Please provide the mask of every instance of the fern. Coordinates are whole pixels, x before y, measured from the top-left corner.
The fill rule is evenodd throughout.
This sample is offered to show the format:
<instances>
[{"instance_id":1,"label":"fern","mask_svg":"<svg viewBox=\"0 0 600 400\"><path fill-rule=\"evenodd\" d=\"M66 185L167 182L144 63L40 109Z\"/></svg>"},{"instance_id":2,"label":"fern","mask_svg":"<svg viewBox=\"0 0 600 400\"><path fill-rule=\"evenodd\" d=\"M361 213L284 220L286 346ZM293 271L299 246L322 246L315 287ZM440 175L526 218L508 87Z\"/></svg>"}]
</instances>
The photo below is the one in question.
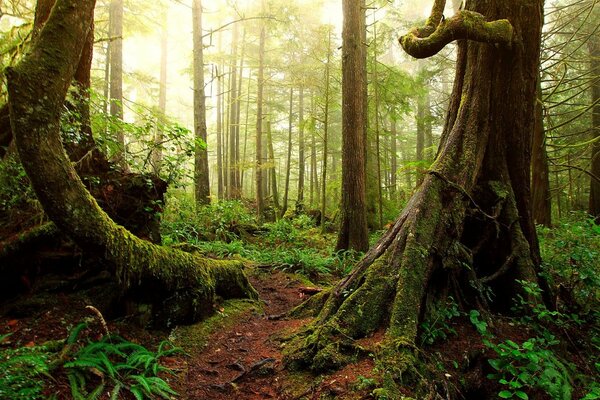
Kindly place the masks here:
<instances>
[{"instance_id":1,"label":"fern","mask_svg":"<svg viewBox=\"0 0 600 400\"><path fill-rule=\"evenodd\" d=\"M67 344L73 344L76 342L80 332L88 326L87 323L81 323L78 325L71 331L67 340Z\"/></svg>"},{"instance_id":2,"label":"fern","mask_svg":"<svg viewBox=\"0 0 600 400\"><path fill-rule=\"evenodd\" d=\"M108 380L108 384L114 388L110 399L118 399L120 393L124 389L128 391L137 399L151 398L158 396L164 399L168 399L177 394L165 381L157 376L162 371L174 374L174 372L160 364L160 358L181 351L167 342L162 342L155 353L138 344L131 343L118 336L106 336L98 342L90 342L79 350L74 356L72 360L64 364L64 368L68 370L74 399L96 399L105 388L103 384L86 396L85 388L89 383L87 378L91 377L92 370L100 371Z\"/></svg>"}]
</instances>

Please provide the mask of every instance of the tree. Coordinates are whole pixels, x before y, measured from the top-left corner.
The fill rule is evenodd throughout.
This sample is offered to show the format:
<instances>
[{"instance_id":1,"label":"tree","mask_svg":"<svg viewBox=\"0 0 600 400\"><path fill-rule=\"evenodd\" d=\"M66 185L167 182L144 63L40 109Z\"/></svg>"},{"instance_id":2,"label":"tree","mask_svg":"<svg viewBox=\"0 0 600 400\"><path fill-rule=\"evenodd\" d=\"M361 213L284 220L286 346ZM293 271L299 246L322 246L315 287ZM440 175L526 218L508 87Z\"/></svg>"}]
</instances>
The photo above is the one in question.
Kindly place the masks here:
<instances>
[{"instance_id":1,"label":"tree","mask_svg":"<svg viewBox=\"0 0 600 400\"><path fill-rule=\"evenodd\" d=\"M261 20L259 46L259 64L257 76L258 87L257 92L256 132L256 174L255 172L256 186L257 214L259 221L263 219L265 210L264 187L263 167L264 163L263 154L263 148L264 146L262 138L264 118L263 113L263 103L265 79L264 76L264 65L265 49L266 31L264 21ZM261 2L263 13L265 9L264 0Z\"/></svg>"},{"instance_id":2,"label":"tree","mask_svg":"<svg viewBox=\"0 0 600 400\"><path fill-rule=\"evenodd\" d=\"M342 54L342 120L342 189L341 222L336 246L336 250L349 249L364 251L368 249L368 235L366 209L366 191L365 180L366 176L365 137L365 117L364 68L363 43L361 31L364 26L364 18L365 10L359 1L349 0L344 0L343 5L344 18Z\"/></svg>"},{"instance_id":3,"label":"tree","mask_svg":"<svg viewBox=\"0 0 600 400\"><path fill-rule=\"evenodd\" d=\"M110 42L109 46L110 74L109 94L110 98L110 116L118 122L123 120L123 12L124 14L123 0L111 0L110 4L109 29ZM115 160L121 167L126 168L126 147L124 131L119 123L112 124L112 133L120 147L115 156Z\"/></svg>"},{"instance_id":4,"label":"tree","mask_svg":"<svg viewBox=\"0 0 600 400\"><path fill-rule=\"evenodd\" d=\"M153 171L158 175L160 173L162 161L162 154L164 135L163 128L166 121L167 82L168 40L168 7L163 7L163 15L161 25L161 42L160 65L159 91L158 112L159 112L158 121L155 137L155 148L153 149L152 160Z\"/></svg>"},{"instance_id":5,"label":"tree","mask_svg":"<svg viewBox=\"0 0 600 400\"><path fill-rule=\"evenodd\" d=\"M29 53L16 67L7 69L7 75L11 124L20 158L37 196L47 215L61 231L67 234L83 249L102 257L111 265L116 278L124 291L149 285L152 290L147 290L157 322L162 312L162 323L192 322L211 312L217 294L227 297L238 296L256 297L256 293L245 277L240 263L207 259L149 243L138 238L111 220L90 195L65 153L60 137L60 117L67 92L80 59L85 40L91 26L95 0L58 0L38 40Z\"/></svg>"},{"instance_id":6,"label":"tree","mask_svg":"<svg viewBox=\"0 0 600 400\"><path fill-rule=\"evenodd\" d=\"M200 206L210 203L210 191L208 161L208 154L206 146L207 137L206 114L206 104L204 84L204 64L202 32L202 4L201 0L194 0L192 9L193 23L193 49L194 59L193 63L194 95L194 131L196 140L195 143L195 165L194 174L195 196L196 204Z\"/></svg>"},{"instance_id":7,"label":"tree","mask_svg":"<svg viewBox=\"0 0 600 400\"><path fill-rule=\"evenodd\" d=\"M549 227L551 226L551 203L549 179L549 172L548 159L545 140L545 135L543 119L543 109L541 83L540 78L538 78L536 97L535 116L535 123L532 144L532 202L533 218L536 223Z\"/></svg>"},{"instance_id":8,"label":"tree","mask_svg":"<svg viewBox=\"0 0 600 400\"><path fill-rule=\"evenodd\" d=\"M590 69L593 81L591 89L592 119L592 138L594 142L592 146L591 161L590 195L589 204L589 214L595 218L597 222L600 222L600 35L596 30L595 34L590 37L588 44L590 59Z\"/></svg>"},{"instance_id":9,"label":"tree","mask_svg":"<svg viewBox=\"0 0 600 400\"><path fill-rule=\"evenodd\" d=\"M355 267L353 271L333 288L306 305L321 310L315 322L289 346L287 361L320 370L340 366L346 361L346 350L354 350L353 339L363 337L385 325L386 333L376 357L384 366L390 387L414 366L419 323L427 316L431 305L451 295L466 307L481 309L483 314L507 310L510 306L506 300L519 290L517 278L536 282L540 260L538 243L530 207L530 156L542 20L542 0L500 0L466 3L466 8L450 18L443 18L445 0L436 0L425 26L414 28L400 39L402 47L411 55L418 58L431 57L453 40L458 40L456 79L445 126L436 159L398 219ZM485 295L489 289L496 294L491 302Z\"/></svg>"}]
</instances>

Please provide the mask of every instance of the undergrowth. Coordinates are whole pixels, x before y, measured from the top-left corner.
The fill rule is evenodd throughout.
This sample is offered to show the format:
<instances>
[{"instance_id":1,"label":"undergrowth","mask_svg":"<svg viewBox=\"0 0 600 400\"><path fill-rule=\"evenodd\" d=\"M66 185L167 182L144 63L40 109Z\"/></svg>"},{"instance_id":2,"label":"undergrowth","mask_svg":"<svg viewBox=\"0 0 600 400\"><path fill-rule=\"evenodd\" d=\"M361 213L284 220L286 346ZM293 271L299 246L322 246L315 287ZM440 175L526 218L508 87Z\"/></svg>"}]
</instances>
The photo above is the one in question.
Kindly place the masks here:
<instances>
[{"instance_id":1,"label":"undergrowth","mask_svg":"<svg viewBox=\"0 0 600 400\"><path fill-rule=\"evenodd\" d=\"M72 400L93 400L103 398L117 399L133 397L138 400L147 399L170 399L177 394L163 378L167 374L174 373L162 364L161 359L180 351L168 342L160 342L156 353L141 345L128 341L117 335L107 335L98 340L84 339L80 334L88 328L88 323L81 323L73 329L66 340L55 341L39 346L0 350L0 399L34 400L39 399L55 399L57 395L48 392L47 383L58 383L64 375L68 381ZM0 339L5 339L7 335L3 335Z\"/></svg>"}]
</instances>

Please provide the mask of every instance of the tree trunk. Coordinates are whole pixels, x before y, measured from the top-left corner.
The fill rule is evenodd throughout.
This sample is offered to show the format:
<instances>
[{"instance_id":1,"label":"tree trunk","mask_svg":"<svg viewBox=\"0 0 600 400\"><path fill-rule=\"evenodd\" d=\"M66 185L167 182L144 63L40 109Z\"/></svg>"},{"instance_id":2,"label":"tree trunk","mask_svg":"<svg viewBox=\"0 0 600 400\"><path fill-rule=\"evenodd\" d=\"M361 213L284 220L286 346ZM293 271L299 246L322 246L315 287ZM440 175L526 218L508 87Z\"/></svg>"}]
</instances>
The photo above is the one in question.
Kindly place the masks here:
<instances>
[{"instance_id":1,"label":"tree trunk","mask_svg":"<svg viewBox=\"0 0 600 400\"><path fill-rule=\"evenodd\" d=\"M238 176L237 172L239 167L238 155L239 155L238 139L239 135L239 116L240 100L238 92L237 75L237 63L238 31L238 25L234 24L231 54L230 81L230 96L231 100L230 105L229 128L229 174L227 192L228 199L239 199L241 195L237 184L238 180Z\"/></svg>"},{"instance_id":2,"label":"tree trunk","mask_svg":"<svg viewBox=\"0 0 600 400\"><path fill-rule=\"evenodd\" d=\"M161 29L161 49L160 68L159 91L158 112L159 110L158 124L154 141L154 147L152 157L152 162L154 173L159 176L161 170L163 143L164 138L163 131L166 120L166 103L167 97L166 93L167 87L167 68L168 46L168 6L162 9L163 17Z\"/></svg>"},{"instance_id":3,"label":"tree trunk","mask_svg":"<svg viewBox=\"0 0 600 400\"><path fill-rule=\"evenodd\" d=\"M398 193L397 182L398 158L397 153L398 152L397 145L398 136L397 128L397 124L396 120L391 120L391 165L390 188L391 199L394 203L398 201L397 194Z\"/></svg>"},{"instance_id":4,"label":"tree trunk","mask_svg":"<svg viewBox=\"0 0 600 400\"><path fill-rule=\"evenodd\" d=\"M591 92L591 104L594 104L592 111L592 136L595 140L592 146L591 163L590 171L592 175L590 183L589 214L600 224L600 129L600 34L597 32L591 36L588 42L588 46L590 57L590 67L592 72L592 76L595 77Z\"/></svg>"},{"instance_id":5,"label":"tree trunk","mask_svg":"<svg viewBox=\"0 0 600 400\"><path fill-rule=\"evenodd\" d=\"M222 141L223 133L223 104L224 100L223 93L223 68L217 71L217 147L216 151L217 157L217 181L218 199L221 200L224 198L223 169L223 164L222 151L223 145ZM219 50L221 46L221 35L219 32Z\"/></svg>"},{"instance_id":6,"label":"tree trunk","mask_svg":"<svg viewBox=\"0 0 600 400\"><path fill-rule=\"evenodd\" d=\"M25 58L14 68L7 69L11 122L20 158L39 200L50 219L82 248L103 257L112 267L117 278L124 290L138 288L142 285L153 285L155 290L147 291L157 321L168 323L191 322L211 312L217 294L224 296L257 296L244 276L241 263L211 260L145 242L115 223L100 209L79 178L62 146L60 136L60 116L69 85L75 73L92 20L95 0L58 0L46 25L41 32L39 40Z\"/></svg>"},{"instance_id":7,"label":"tree trunk","mask_svg":"<svg viewBox=\"0 0 600 400\"><path fill-rule=\"evenodd\" d=\"M111 0L110 5L109 27L110 45L110 115L114 121L109 125L112 127L111 133L115 138L120 147L114 157L115 162L125 170L127 170L126 154L127 150L125 140L125 135L122 127L120 124L123 120L123 17L123 0Z\"/></svg>"},{"instance_id":8,"label":"tree trunk","mask_svg":"<svg viewBox=\"0 0 600 400\"><path fill-rule=\"evenodd\" d=\"M537 82L542 20L542 0L496 0L484 2L467 2L472 11L462 11L452 18L441 18L445 1L436 1L427 26L413 30L401 38L402 47L413 56L426 57L433 55L451 40L471 38L459 41L456 81L438 155L429 172L395 223L355 267L352 273L331 290L317 319L296 342L288 346L287 361L320 370L339 366L345 362L345 350L354 349L352 340L370 334L382 326L386 326L386 335L376 357L384 366L390 386L414 365L419 322L429 313L426 305L450 295L466 307L502 312L510 310L510 297L519 292L516 279L536 281L540 259L537 238L530 207L530 155ZM494 291L494 301L489 303L483 288ZM473 25L471 18L481 22Z\"/></svg>"},{"instance_id":9,"label":"tree trunk","mask_svg":"<svg viewBox=\"0 0 600 400\"><path fill-rule=\"evenodd\" d=\"M269 164L270 164L269 169L269 181L271 188L271 193L273 201L273 206L275 209L275 215L279 215L277 213L280 208L279 199L279 193L277 183L277 176L275 164L275 160L273 143L272 132L272 125L270 120L267 120L267 145Z\"/></svg>"},{"instance_id":10,"label":"tree trunk","mask_svg":"<svg viewBox=\"0 0 600 400\"><path fill-rule=\"evenodd\" d=\"M289 107L288 132L288 144L286 164L286 175L284 193L283 203L281 213L281 217L283 217L287 211L288 205L289 188L290 180L291 161L292 153L292 143L293 111L293 88L290 88Z\"/></svg>"},{"instance_id":11,"label":"tree trunk","mask_svg":"<svg viewBox=\"0 0 600 400\"><path fill-rule=\"evenodd\" d=\"M548 159L546 149L546 141L543 120L543 109L541 83L538 77L537 92L535 110L535 121L532 146L532 204L533 218L535 223L550 227L551 225L551 199L549 181L549 176Z\"/></svg>"},{"instance_id":12,"label":"tree trunk","mask_svg":"<svg viewBox=\"0 0 600 400\"><path fill-rule=\"evenodd\" d=\"M261 20L261 26L259 44L259 65L257 79L258 84L257 93L256 132L256 165L255 169L256 187L257 217L260 222L264 219L265 204L263 186L264 185L263 168L264 161L262 157L263 151L262 135L263 131L263 113L264 77L264 64L265 42L265 24ZM262 7L264 12L265 7L264 0L262 0Z\"/></svg>"},{"instance_id":13,"label":"tree trunk","mask_svg":"<svg viewBox=\"0 0 600 400\"><path fill-rule=\"evenodd\" d=\"M299 95L298 114L299 133L298 138L298 167L299 171L298 180L298 191L296 205L296 211L300 213L304 211L304 192L305 168L305 156L304 117L304 87L301 86Z\"/></svg>"},{"instance_id":14,"label":"tree trunk","mask_svg":"<svg viewBox=\"0 0 600 400\"><path fill-rule=\"evenodd\" d=\"M366 112L364 108L363 73L364 61L361 29L364 24L364 9L359 1L351 0L343 0L344 17L342 55L342 138L342 189L341 222L336 246L336 250L352 249L358 251L364 251L368 249L368 235L366 209L366 201L365 170L366 166L365 153L365 128L364 119Z\"/></svg>"},{"instance_id":15,"label":"tree trunk","mask_svg":"<svg viewBox=\"0 0 600 400\"><path fill-rule=\"evenodd\" d=\"M196 140L195 145L195 164L194 173L195 201L198 206L202 206L210 203L210 191L208 161L207 140L206 108L204 70L202 18L202 4L201 0L194 0L192 9L193 23L193 68L194 90L194 132Z\"/></svg>"}]
</instances>

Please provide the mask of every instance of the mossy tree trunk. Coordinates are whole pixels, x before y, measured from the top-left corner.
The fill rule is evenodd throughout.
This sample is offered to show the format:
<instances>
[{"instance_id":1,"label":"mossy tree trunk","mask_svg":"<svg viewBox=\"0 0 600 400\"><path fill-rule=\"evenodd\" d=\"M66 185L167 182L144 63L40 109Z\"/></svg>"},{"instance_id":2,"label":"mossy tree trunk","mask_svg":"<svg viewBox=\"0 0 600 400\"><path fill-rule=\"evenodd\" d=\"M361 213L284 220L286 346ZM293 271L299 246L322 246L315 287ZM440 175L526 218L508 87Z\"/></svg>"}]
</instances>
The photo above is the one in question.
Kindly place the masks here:
<instances>
[{"instance_id":1,"label":"mossy tree trunk","mask_svg":"<svg viewBox=\"0 0 600 400\"><path fill-rule=\"evenodd\" d=\"M212 310L214 299L217 294L225 297L242 296L255 297L256 293L247 280L240 263L211 260L151 244L138 238L111 220L87 191L68 158L60 140L60 115L66 94L76 70L93 17L95 1L58 0L33 49L16 67L7 69L11 124L20 158L39 200L50 219L82 248L100 255L113 266L116 277L123 289L131 289L150 284L161 289L151 293L155 314L159 314L163 307L171 312L163 314L162 322L188 322L198 319Z\"/></svg>"},{"instance_id":2,"label":"mossy tree trunk","mask_svg":"<svg viewBox=\"0 0 600 400\"><path fill-rule=\"evenodd\" d=\"M508 300L518 289L516 279L535 281L540 260L538 243L530 207L530 158L542 20L542 0L503 0L467 1L465 9L453 17L444 19L442 15L445 3L437 0L426 26L414 29L400 39L405 51L416 57L430 57L452 40L459 40L455 84L444 130L436 159L417 190L395 223L355 267L352 273L329 292L317 319L291 347L287 357L288 362L307 365L316 370L340 366L344 361L344 349L353 347L352 341L385 327L385 340L379 354L392 378L397 380L414 361L412 349L418 342L419 325L436 301L451 295L466 309L474 308L502 312L510 307ZM484 294L489 287L495 294L493 303Z\"/></svg>"}]
</instances>

